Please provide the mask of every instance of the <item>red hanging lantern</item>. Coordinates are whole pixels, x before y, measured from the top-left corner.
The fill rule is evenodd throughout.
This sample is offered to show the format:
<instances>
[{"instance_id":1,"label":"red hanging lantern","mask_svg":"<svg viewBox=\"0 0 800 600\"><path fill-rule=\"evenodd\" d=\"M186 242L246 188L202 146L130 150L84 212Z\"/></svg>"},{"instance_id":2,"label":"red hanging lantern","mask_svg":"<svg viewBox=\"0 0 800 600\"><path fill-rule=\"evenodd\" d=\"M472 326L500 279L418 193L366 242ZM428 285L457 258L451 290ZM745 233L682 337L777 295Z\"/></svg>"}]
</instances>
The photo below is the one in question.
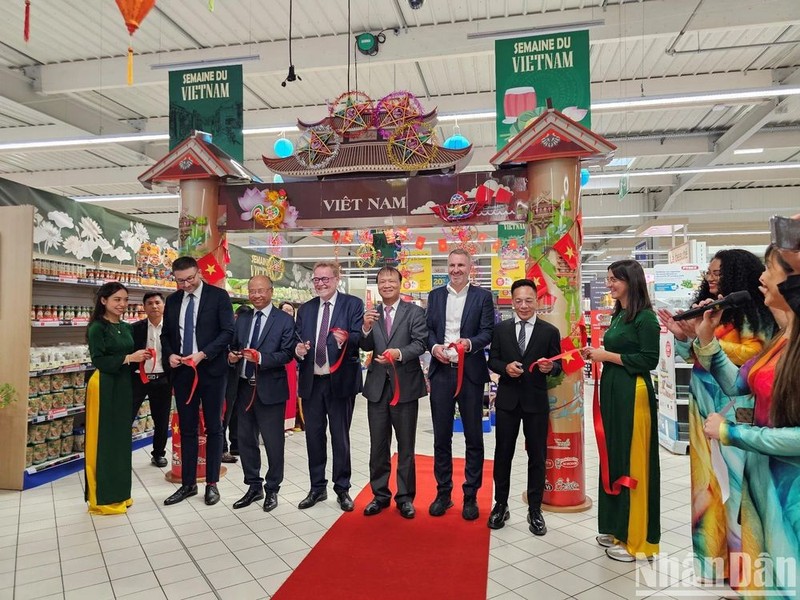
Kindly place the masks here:
<instances>
[{"instance_id":1,"label":"red hanging lantern","mask_svg":"<svg viewBox=\"0 0 800 600\"><path fill-rule=\"evenodd\" d=\"M24 29L23 34L25 43L29 41L30 33L30 0L25 0L24 23Z\"/></svg>"},{"instance_id":2,"label":"red hanging lantern","mask_svg":"<svg viewBox=\"0 0 800 600\"><path fill-rule=\"evenodd\" d=\"M125 23L131 37L140 26L142 22L151 9L155 6L157 0L116 0L119 9L125 21ZM128 85L132 85L133 81L133 50L132 45L128 47L127 80Z\"/></svg>"}]
</instances>

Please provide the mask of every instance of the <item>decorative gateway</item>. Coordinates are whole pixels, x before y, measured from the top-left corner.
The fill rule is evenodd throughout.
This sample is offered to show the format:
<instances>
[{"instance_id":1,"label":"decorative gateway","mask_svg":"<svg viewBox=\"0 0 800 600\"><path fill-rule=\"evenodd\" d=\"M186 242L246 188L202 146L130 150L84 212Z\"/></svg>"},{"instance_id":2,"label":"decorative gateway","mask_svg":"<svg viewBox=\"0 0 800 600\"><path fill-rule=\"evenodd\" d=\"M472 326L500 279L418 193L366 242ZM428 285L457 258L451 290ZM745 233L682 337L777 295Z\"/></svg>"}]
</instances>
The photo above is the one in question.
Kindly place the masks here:
<instances>
[{"instance_id":1,"label":"decorative gateway","mask_svg":"<svg viewBox=\"0 0 800 600\"><path fill-rule=\"evenodd\" d=\"M437 120L436 109L425 113L416 97L408 92L394 92L375 102L363 92L351 91L343 94L329 105L329 115L315 123L297 122L301 133L293 154L285 158L261 157L270 170L283 176L296 177L320 177L343 174L372 173L400 174L433 171L461 171L471 159L472 145L456 151L439 146L435 130Z\"/></svg>"}]
</instances>

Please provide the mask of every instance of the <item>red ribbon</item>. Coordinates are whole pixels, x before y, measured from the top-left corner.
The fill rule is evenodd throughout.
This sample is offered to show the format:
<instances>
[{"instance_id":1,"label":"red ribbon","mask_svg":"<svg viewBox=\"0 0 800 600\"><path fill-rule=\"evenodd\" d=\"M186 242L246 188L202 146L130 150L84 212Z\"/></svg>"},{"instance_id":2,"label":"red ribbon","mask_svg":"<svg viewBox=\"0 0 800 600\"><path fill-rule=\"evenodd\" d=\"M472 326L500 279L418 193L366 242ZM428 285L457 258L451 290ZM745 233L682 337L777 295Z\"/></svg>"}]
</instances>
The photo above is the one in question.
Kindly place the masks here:
<instances>
[{"instance_id":1,"label":"red ribbon","mask_svg":"<svg viewBox=\"0 0 800 600\"><path fill-rule=\"evenodd\" d=\"M146 358L139 363L139 371L140 379L143 384L148 384L149 382L145 368L146 363L149 358L153 358L153 369L156 365L156 350L153 348L145 348L146 354Z\"/></svg>"},{"instance_id":2,"label":"red ribbon","mask_svg":"<svg viewBox=\"0 0 800 600\"><path fill-rule=\"evenodd\" d=\"M576 353L580 353L580 348L575 348L577 349L567 351L550 358L540 358L535 361L530 365L528 370L532 373L534 368L542 361L548 360L553 361L565 358L570 355Z\"/></svg>"},{"instance_id":3,"label":"red ribbon","mask_svg":"<svg viewBox=\"0 0 800 600\"><path fill-rule=\"evenodd\" d=\"M601 481L606 494L615 496L621 493L622 487L626 487L630 489L636 489L638 481L628 475L619 476L613 483L610 483L609 463L605 432L600 407L599 380L599 369L597 363L592 366L594 378L593 417L596 440L600 462Z\"/></svg>"},{"instance_id":4,"label":"red ribbon","mask_svg":"<svg viewBox=\"0 0 800 600\"><path fill-rule=\"evenodd\" d=\"M457 386L455 391L454 396L458 395L462 386L463 378L464 361L465 351L466 350L464 345L459 343L450 343L447 349L452 348L456 349L457 354L458 358L457 377Z\"/></svg>"},{"instance_id":5,"label":"red ribbon","mask_svg":"<svg viewBox=\"0 0 800 600\"><path fill-rule=\"evenodd\" d=\"M251 349L245 349L242 351L243 355L246 353L253 353L256 359L255 364L255 369L254 376L257 382L257 379L260 360L260 354L257 350ZM257 386L254 385L250 401L246 408L245 407L245 412L249 411L253 404L255 400L257 391Z\"/></svg>"},{"instance_id":6,"label":"red ribbon","mask_svg":"<svg viewBox=\"0 0 800 600\"><path fill-rule=\"evenodd\" d=\"M394 376L394 390L392 399L389 405L391 406L395 406L399 403L400 397L400 388L399 379L397 373L395 359L393 355L390 350L387 350L380 355L387 360L391 366Z\"/></svg>"},{"instance_id":7,"label":"red ribbon","mask_svg":"<svg viewBox=\"0 0 800 600\"><path fill-rule=\"evenodd\" d=\"M340 355L338 359L334 364L330 366L330 373L332 374L338 370L341 365L346 354L347 347L349 338L349 334L346 330L339 328L331 328L329 333L340 332L346 334L346 338L341 348Z\"/></svg>"},{"instance_id":8,"label":"red ribbon","mask_svg":"<svg viewBox=\"0 0 800 600\"><path fill-rule=\"evenodd\" d=\"M188 405L190 404L198 384L199 380L196 363L190 358L182 359L182 364L191 368L194 372L193 382L189 396L185 404Z\"/></svg>"}]
</instances>

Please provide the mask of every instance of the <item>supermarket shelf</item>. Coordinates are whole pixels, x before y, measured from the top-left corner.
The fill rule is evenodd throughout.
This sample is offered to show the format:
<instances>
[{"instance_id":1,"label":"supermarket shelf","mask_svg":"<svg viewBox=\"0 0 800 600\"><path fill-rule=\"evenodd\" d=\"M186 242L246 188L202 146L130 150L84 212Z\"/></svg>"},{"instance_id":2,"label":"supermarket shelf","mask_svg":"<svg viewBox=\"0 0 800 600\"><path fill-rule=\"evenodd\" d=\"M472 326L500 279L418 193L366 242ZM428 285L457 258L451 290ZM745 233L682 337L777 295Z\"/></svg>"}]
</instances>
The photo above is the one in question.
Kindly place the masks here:
<instances>
[{"instance_id":1,"label":"supermarket shelf","mask_svg":"<svg viewBox=\"0 0 800 600\"><path fill-rule=\"evenodd\" d=\"M85 405L77 405L72 407L59 410L52 410L46 415L32 416L28 418L28 423L39 423L53 420L85 412Z\"/></svg>"},{"instance_id":2,"label":"supermarket shelf","mask_svg":"<svg viewBox=\"0 0 800 600\"><path fill-rule=\"evenodd\" d=\"M88 324L88 320L83 320L77 321L73 320L68 322L67 321L51 320L35 320L31 322L31 327L36 328L54 328L58 327L65 328L69 328L86 327Z\"/></svg>"},{"instance_id":3,"label":"supermarket shelf","mask_svg":"<svg viewBox=\"0 0 800 600\"><path fill-rule=\"evenodd\" d=\"M59 367L41 370L29 370L29 377L34 377L50 375L90 371L96 368L90 364L72 364Z\"/></svg>"},{"instance_id":4,"label":"supermarket shelf","mask_svg":"<svg viewBox=\"0 0 800 600\"><path fill-rule=\"evenodd\" d=\"M115 279L101 279L75 278L71 278L55 276L37 275L33 275L33 281L47 283L77 285L91 287L97 287L111 281L118 281ZM123 285L130 289L175 292L176 287L154 286L149 286L136 283L131 283L123 282Z\"/></svg>"},{"instance_id":5,"label":"supermarket shelf","mask_svg":"<svg viewBox=\"0 0 800 600\"><path fill-rule=\"evenodd\" d=\"M134 442L147 439L153 437L154 432L151 430L152 431L148 431L140 433L134 434L132 437L132 442Z\"/></svg>"},{"instance_id":6,"label":"supermarket shelf","mask_svg":"<svg viewBox=\"0 0 800 600\"><path fill-rule=\"evenodd\" d=\"M684 455L688 454L689 447L689 443L686 441L675 440L661 434L659 434L659 441L660 445L669 451L674 454Z\"/></svg>"},{"instance_id":7,"label":"supermarket shelf","mask_svg":"<svg viewBox=\"0 0 800 600\"><path fill-rule=\"evenodd\" d=\"M85 457L83 452L78 452L63 456L46 461L37 465L33 465L25 469L25 472L30 475L37 474L52 468L68 464L78 460L81 460Z\"/></svg>"}]
</instances>

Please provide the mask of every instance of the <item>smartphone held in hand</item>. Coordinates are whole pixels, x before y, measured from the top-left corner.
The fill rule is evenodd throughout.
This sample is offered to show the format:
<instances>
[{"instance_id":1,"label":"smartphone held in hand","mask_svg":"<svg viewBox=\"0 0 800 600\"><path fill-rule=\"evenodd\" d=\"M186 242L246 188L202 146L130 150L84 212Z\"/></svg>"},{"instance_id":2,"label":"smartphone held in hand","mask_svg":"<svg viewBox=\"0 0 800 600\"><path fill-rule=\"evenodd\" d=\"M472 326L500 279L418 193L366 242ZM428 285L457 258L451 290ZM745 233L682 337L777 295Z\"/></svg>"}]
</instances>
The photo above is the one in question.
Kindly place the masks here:
<instances>
[{"instance_id":1,"label":"smartphone held in hand","mask_svg":"<svg viewBox=\"0 0 800 600\"><path fill-rule=\"evenodd\" d=\"M800 219L795 219L776 215L770 218L771 242L780 249L794 251L800 251Z\"/></svg>"}]
</instances>

